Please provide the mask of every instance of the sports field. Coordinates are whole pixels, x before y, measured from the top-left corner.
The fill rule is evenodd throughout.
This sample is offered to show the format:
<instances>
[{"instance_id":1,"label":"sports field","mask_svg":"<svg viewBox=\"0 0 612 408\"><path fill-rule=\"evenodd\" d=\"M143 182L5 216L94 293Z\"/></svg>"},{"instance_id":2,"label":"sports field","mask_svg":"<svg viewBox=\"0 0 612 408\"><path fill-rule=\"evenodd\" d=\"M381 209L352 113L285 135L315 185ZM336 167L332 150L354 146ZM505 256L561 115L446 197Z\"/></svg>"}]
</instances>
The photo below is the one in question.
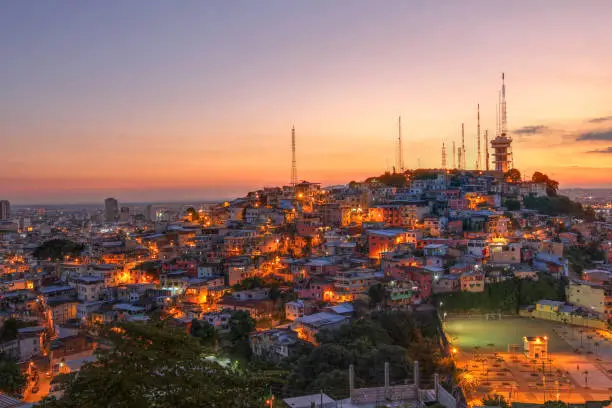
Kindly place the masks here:
<instances>
[{"instance_id":1,"label":"sports field","mask_svg":"<svg viewBox=\"0 0 612 408\"><path fill-rule=\"evenodd\" d=\"M475 347L491 352L507 352L509 344L520 345L522 351L523 336L549 336L549 353L564 352L571 352L572 348L553 331L554 322L516 317L503 318L499 320L486 320L481 317L470 318L448 319L445 323L445 331L449 337L449 341L464 351L473 351Z\"/></svg>"},{"instance_id":2,"label":"sports field","mask_svg":"<svg viewBox=\"0 0 612 408\"><path fill-rule=\"evenodd\" d=\"M607 399L612 391L612 335L608 338L595 330L563 325L543 320L515 317L503 318L499 320L487 320L481 316L456 318L450 317L443 323L448 339L457 350L455 356L457 367L464 371L464 376L470 376L476 379L478 383L477 389L467 397L477 406L483 396L492 393L502 394L509 400L517 402L542 403L551 399L558 399L574 403ZM548 359L540 361L527 359L523 352L523 336L549 336ZM516 349L509 353L507 345L518 345Z\"/></svg>"}]
</instances>

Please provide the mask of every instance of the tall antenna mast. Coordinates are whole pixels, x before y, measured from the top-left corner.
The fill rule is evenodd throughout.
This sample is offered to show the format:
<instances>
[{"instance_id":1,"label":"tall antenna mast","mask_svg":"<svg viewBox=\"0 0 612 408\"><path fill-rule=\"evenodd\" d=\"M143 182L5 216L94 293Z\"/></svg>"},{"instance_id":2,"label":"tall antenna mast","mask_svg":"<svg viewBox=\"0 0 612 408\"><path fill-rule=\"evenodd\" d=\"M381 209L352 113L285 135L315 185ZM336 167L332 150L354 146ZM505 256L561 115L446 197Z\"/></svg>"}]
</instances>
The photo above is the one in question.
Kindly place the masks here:
<instances>
[{"instance_id":1,"label":"tall antenna mast","mask_svg":"<svg viewBox=\"0 0 612 408\"><path fill-rule=\"evenodd\" d=\"M398 161L397 166L399 170L400 173L404 173L403 151L402 144L402 137L401 120L401 116L399 116L398 121Z\"/></svg>"},{"instance_id":2,"label":"tall antenna mast","mask_svg":"<svg viewBox=\"0 0 612 408\"><path fill-rule=\"evenodd\" d=\"M462 156L461 167L464 171L466 168L466 154L465 147L464 128L464 123L462 123L461 132L462 146L461 148L462 152Z\"/></svg>"},{"instance_id":3,"label":"tall antenna mast","mask_svg":"<svg viewBox=\"0 0 612 408\"><path fill-rule=\"evenodd\" d=\"M458 169L461 170L462 170L461 163L462 165L462 151L460 147L457 152L458 152Z\"/></svg>"},{"instance_id":4,"label":"tall antenna mast","mask_svg":"<svg viewBox=\"0 0 612 408\"><path fill-rule=\"evenodd\" d=\"M445 144L443 141L442 145L441 156L442 165L442 169L446 169L447 168L446 157L446 151Z\"/></svg>"},{"instance_id":5,"label":"tall antenna mast","mask_svg":"<svg viewBox=\"0 0 612 408\"><path fill-rule=\"evenodd\" d=\"M499 103L500 99L500 95L498 92L498 102L496 105L496 125L495 136L496 138L499 134L499 109L500 111Z\"/></svg>"},{"instance_id":6,"label":"tall antenna mast","mask_svg":"<svg viewBox=\"0 0 612 408\"><path fill-rule=\"evenodd\" d=\"M453 141L452 146L452 168L455 169L456 169L456 156L455 141Z\"/></svg>"},{"instance_id":7,"label":"tall antenna mast","mask_svg":"<svg viewBox=\"0 0 612 408\"><path fill-rule=\"evenodd\" d=\"M485 130L484 136L485 152L485 167L486 171L489 171L489 169L490 163L489 165L490 160L489 156L488 139L488 130Z\"/></svg>"},{"instance_id":8,"label":"tall antenna mast","mask_svg":"<svg viewBox=\"0 0 612 408\"><path fill-rule=\"evenodd\" d=\"M291 178L291 184L292 186L296 186L298 182L297 179L296 153L296 145L295 132L295 128L296 127L292 126L292 157Z\"/></svg>"},{"instance_id":9,"label":"tall antenna mast","mask_svg":"<svg viewBox=\"0 0 612 408\"><path fill-rule=\"evenodd\" d=\"M501 102L501 122L500 126L501 126L500 132L502 137L506 137L507 133L507 117L506 110L505 87L505 76L503 72L502 75L502 79Z\"/></svg>"},{"instance_id":10,"label":"tall antenna mast","mask_svg":"<svg viewBox=\"0 0 612 408\"><path fill-rule=\"evenodd\" d=\"M480 170L481 168L481 139L480 122L479 103L477 106L477 153L476 166L476 170Z\"/></svg>"}]
</instances>

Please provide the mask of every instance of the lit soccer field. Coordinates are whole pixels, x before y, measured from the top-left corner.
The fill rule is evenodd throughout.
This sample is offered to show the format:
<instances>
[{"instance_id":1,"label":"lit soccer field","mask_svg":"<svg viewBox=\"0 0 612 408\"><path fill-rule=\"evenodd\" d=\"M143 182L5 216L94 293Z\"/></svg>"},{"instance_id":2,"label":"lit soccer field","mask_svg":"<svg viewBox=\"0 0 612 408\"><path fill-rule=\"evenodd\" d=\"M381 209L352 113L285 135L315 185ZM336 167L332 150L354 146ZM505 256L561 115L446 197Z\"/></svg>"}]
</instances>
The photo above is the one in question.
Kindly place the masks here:
<instances>
[{"instance_id":1,"label":"lit soccer field","mask_svg":"<svg viewBox=\"0 0 612 408\"><path fill-rule=\"evenodd\" d=\"M517 344L522 348L524 336L549 336L549 353L562 352L571 352L572 348L553 331L554 323L547 321L516 317L499 320L486 320L482 318L449 318L445 323L445 328L449 341L464 351L471 351L476 347L480 347L482 351L493 352L508 352L508 344Z\"/></svg>"}]
</instances>

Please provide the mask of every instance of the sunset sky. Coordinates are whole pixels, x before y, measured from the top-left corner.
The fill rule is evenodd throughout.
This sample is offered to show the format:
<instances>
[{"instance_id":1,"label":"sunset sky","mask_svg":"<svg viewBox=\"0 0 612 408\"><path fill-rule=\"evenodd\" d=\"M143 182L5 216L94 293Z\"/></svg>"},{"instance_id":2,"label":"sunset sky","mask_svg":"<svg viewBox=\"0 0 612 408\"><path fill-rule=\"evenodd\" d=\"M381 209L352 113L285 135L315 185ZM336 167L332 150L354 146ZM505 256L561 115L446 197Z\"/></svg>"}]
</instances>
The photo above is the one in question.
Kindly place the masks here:
<instances>
[{"instance_id":1,"label":"sunset sky","mask_svg":"<svg viewBox=\"0 0 612 408\"><path fill-rule=\"evenodd\" d=\"M480 103L483 130L495 131L495 107L502 72L506 72L508 124L512 134L516 166L523 172L543 171L561 182L561 187L612 187L612 0L516 0L503 2L486 0L281 1L202 1L112 0L34 1L8 0L0 2L0 198L16 203L100 202L109 195L124 202L227 198L260 187L290 182L290 128L296 124L298 178L332 185L379 174L393 165L398 114L402 116L406 167L440 167L440 145L459 141L461 122L465 122L468 168L475 163L476 105Z\"/></svg>"}]
</instances>

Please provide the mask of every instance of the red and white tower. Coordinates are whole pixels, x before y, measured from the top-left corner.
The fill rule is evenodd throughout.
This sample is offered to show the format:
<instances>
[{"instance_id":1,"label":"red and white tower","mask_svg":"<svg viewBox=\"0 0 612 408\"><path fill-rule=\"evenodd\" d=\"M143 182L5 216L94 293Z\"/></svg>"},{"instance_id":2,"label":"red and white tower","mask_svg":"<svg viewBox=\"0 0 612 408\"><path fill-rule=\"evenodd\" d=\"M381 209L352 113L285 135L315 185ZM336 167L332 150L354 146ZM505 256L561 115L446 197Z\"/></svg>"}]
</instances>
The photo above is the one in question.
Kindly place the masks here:
<instances>
[{"instance_id":1,"label":"red and white tower","mask_svg":"<svg viewBox=\"0 0 612 408\"><path fill-rule=\"evenodd\" d=\"M504 74L502 72L502 84L500 102L500 114L499 132L493 140L491 140L491 146L493 150L493 158L495 171L504 173L512 168L512 155L511 146L512 140L507 133L507 124L506 107Z\"/></svg>"}]
</instances>

